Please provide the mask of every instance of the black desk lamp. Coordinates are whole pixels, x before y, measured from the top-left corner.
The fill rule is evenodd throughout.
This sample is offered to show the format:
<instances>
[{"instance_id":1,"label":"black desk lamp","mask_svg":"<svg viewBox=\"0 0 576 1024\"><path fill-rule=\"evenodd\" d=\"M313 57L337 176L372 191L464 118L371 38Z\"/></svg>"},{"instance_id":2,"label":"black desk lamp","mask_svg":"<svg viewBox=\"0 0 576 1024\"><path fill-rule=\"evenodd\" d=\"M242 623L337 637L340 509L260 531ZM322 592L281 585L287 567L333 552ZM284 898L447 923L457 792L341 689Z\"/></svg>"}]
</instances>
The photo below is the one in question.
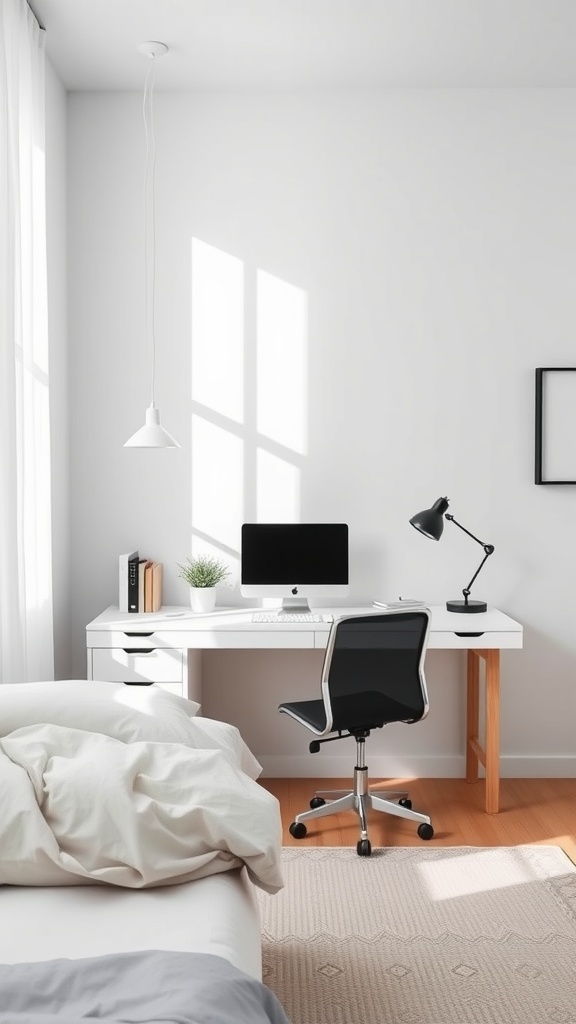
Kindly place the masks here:
<instances>
[{"instance_id":1,"label":"black desk lamp","mask_svg":"<svg viewBox=\"0 0 576 1024\"><path fill-rule=\"evenodd\" d=\"M455 520L454 516L447 512L449 504L447 497L441 497L435 501L432 507L418 513L410 519L410 523L420 532L430 539L439 540L444 528L444 518L452 522L483 547L485 553L483 559L466 588L463 589L464 600L447 601L446 606L448 611L462 613L475 613L484 612L488 609L485 601L469 600L470 588L476 579L486 560L494 551L494 546L490 544L485 544Z\"/></svg>"}]
</instances>

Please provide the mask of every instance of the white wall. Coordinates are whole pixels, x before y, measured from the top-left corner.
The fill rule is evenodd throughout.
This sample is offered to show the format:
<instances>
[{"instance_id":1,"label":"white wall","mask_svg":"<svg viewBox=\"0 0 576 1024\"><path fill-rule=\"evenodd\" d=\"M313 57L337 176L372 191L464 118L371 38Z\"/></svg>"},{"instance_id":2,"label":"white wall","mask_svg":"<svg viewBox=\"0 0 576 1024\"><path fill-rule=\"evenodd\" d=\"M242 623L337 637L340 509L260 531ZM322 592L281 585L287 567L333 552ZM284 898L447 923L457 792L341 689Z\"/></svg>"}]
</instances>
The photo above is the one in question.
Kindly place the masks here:
<instances>
[{"instance_id":1,"label":"white wall","mask_svg":"<svg viewBox=\"0 0 576 1024\"><path fill-rule=\"evenodd\" d=\"M46 154L48 309L49 314L51 466L53 568L54 660L55 678L68 678L71 673L70 628L71 597L70 592L70 550L68 412L68 355L66 322L66 91L50 62L46 59Z\"/></svg>"},{"instance_id":2,"label":"white wall","mask_svg":"<svg viewBox=\"0 0 576 1024\"><path fill-rule=\"evenodd\" d=\"M157 400L164 424L183 444L179 451L124 450L123 443L142 422L149 395L144 329L142 188L145 150L138 94L73 94L69 99L69 265L73 674L85 673L83 626L116 598L117 555L134 547L165 564L165 603L184 603L188 597L175 569L199 535L234 562L241 522L266 507L294 509L293 481L301 519L348 521L351 531L352 601L415 595L436 603L458 596L482 557L481 549L448 523L440 545L426 540L408 525L409 516L446 494L457 519L496 549L472 592L525 624L525 649L503 654L503 771L509 774L574 774L576 547L573 535L576 489L533 485L534 367L574 364L576 240L576 92L572 90L438 90L306 96L198 96L156 94L157 182ZM295 695L289 680L303 668L284 660L279 668L252 654L233 659L223 654L205 659L212 688L205 712L226 718L229 687L253 748L273 772L273 759L305 752L308 738L274 712L278 701ZM426 724L374 737L375 750L401 750L404 774L423 768L431 775L461 773L463 747L463 698L458 658L438 653L428 660L432 709ZM259 297L272 291L278 328L303 300L306 308L306 371L288 386L290 354L266 389L275 393L277 437L257 427L256 345ZM222 337L209 345L192 390L191 350L204 336L199 325L192 339L192 310L202 308L205 287L192 294L202 254L212 253L222 273L219 308ZM255 476L259 447L281 474L272 489ZM243 281L241 324L238 319L231 278ZM254 708L262 699L264 728L255 724ZM340 762L347 773L352 754L344 744ZM241 326L244 374L236 364ZM317 665L310 665L309 691L315 692ZM303 443L289 441L303 426Z\"/></svg>"}]
</instances>

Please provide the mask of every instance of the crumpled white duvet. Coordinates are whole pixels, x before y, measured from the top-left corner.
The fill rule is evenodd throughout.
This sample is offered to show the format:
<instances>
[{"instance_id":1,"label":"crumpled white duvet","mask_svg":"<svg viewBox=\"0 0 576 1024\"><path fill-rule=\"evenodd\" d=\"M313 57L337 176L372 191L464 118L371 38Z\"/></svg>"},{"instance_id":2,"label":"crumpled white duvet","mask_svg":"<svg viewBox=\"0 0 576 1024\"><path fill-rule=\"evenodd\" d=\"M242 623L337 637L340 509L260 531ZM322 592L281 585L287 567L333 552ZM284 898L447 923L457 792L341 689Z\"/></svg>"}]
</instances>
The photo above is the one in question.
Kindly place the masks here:
<instances>
[{"instance_id":1,"label":"crumpled white duvet","mask_svg":"<svg viewBox=\"0 0 576 1024\"><path fill-rule=\"evenodd\" d=\"M150 742L126 743L101 734L49 724L21 728L0 739L0 883L20 885L62 885L100 883L139 888L178 883L245 865L253 882L271 894L283 886L280 863L281 827L278 802L247 773L254 759L234 733L218 722L224 742L218 747L202 719L192 719L198 725L198 749L178 743Z\"/></svg>"}]
</instances>

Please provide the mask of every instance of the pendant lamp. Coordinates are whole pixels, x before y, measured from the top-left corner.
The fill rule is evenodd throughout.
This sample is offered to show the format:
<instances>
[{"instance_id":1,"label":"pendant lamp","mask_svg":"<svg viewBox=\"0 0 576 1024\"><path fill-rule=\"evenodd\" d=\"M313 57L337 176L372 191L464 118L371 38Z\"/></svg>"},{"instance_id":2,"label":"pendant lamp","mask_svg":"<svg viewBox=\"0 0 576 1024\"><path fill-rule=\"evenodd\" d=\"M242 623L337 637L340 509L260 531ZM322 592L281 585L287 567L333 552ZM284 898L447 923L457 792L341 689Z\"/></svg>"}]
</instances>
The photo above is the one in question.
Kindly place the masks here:
<instances>
[{"instance_id":1,"label":"pendant lamp","mask_svg":"<svg viewBox=\"0 0 576 1024\"><path fill-rule=\"evenodd\" d=\"M151 400L146 412L145 424L125 442L124 447L159 448L180 447L177 441L161 426L159 411L155 403L155 360L156 352L155 329L155 144L153 118L153 92L155 76L155 63L157 58L165 55L169 49L163 42L149 41L138 44L138 50L150 60L150 66L145 81L143 103L143 114L146 137L146 162L144 195L145 217L145 283L146 305L146 330L147 342L151 360Z\"/></svg>"}]
</instances>

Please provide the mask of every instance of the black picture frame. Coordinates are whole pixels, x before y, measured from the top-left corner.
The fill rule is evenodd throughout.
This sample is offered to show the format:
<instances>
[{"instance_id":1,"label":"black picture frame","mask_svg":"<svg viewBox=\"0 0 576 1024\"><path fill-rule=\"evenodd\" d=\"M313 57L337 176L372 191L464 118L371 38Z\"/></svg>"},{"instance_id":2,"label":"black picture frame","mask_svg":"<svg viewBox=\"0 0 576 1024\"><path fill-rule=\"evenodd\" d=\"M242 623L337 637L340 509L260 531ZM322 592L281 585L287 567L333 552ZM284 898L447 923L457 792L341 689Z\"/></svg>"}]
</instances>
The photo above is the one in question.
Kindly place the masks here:
<instances>
[{"instance_id":1,"label":"black picture frame","mask_svg":"<svg viewBox=\"0 0 576 1024\"><path fill-rule=\"evenodd\" d=\"M538 367L535 371L535 485L576 485L576 367Z\"/></svg>"}]
</instances>

